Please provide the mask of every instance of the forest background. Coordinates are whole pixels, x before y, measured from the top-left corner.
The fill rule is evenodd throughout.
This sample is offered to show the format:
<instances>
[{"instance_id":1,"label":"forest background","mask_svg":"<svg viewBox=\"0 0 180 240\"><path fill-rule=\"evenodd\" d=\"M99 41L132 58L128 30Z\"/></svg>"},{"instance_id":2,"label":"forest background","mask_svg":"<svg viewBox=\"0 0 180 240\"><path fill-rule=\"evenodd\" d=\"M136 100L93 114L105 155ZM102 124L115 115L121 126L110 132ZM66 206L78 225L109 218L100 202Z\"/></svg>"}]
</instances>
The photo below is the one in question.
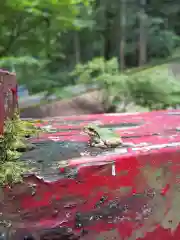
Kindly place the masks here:
<instances>
[{"instance_id":1,"label":"forest background","mask_svg":"<svg viewBox=\"0 0 180 240\"><path fill-rule=\"evenodd\" d=\"M135 109L139 111L172 108L178 107L180 103L180 67L179 63L180 57L180 6L179 1L161 0L63 0L6 0L1 4L0 13L0 67L16 72L19 86L23 86L36 100L32 101L31 105L44 105L52 101L59 101L81 95L86 92L97 91L102 105L103 112L117 112L130 111ZM24 102L23 109L28 107L23 97L20 101ZM29 98L26 102L30 103Z\"/></svg>"}]
</instances>

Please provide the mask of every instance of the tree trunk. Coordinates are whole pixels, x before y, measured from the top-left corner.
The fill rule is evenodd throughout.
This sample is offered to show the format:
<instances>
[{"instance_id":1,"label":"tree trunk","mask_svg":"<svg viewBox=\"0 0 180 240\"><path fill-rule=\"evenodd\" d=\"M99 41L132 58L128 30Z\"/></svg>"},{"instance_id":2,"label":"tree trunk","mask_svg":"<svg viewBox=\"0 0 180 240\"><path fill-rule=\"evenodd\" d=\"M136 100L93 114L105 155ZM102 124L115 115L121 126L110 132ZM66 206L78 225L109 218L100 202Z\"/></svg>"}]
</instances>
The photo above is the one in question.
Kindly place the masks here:
<instances>
[{"instance_id":1,"label":"tree trunk","mask_svg":"<svg viewBox=\"0 0 180 240\"><path fill-rule=\"evenodd\" d=\"M50 18L47 17L45 20L46 22L47 31L46 32L46 58L49 59L51 58L51 54L49 53L51 53L50 42L51 37L50 34L51 22Z\"/></svg>"},{"instance_id":2,"label":"tree trunk","mask_svg":"<svg viewBox=\"0 0 180 240\"><path fill-rule=\"evenodd\" d=\"M147 60L147 16L145 11L146 1L147 0L140 0L140 5L139 22L139 40L139 66L146 64Z\"/></svg>"},{"instance_id":3,"label":"tree trunk","mask_svg":"<svg viewBox=\"0 0 180 240\"><path fill-rule=\"evenodd\" d=\"M111 58L111 38L110 34L111 26L110 20L111 21L113 16L109 10L108 7L105 12L105 18L106 24L105 22L104 37L104 57L107 61L108 60Z\"/></svg>"},{"instance_id":4,"label":"tree trunk","mask_svg":"<svg viewBox=\"0 0 180 240\"><path fill-rule=\"evenodd\" d=\"M125 66L125 51L126 39L125 35L126 25L126 0L120 0L120 32L121 30L120 35L120 69L123 70L124 70Z\"/></svg>"},{"instance_id":5,"label":"tree trunk","mask_svg":"<svg viewBox=\"0 0 180 240\"><path fill-rule=\"evenodd\" d=\"M97 24L104 30L101 30L99 31L100 35L101 43L100 52L100 56L105 56L105 35L104 31L106 23L106 18L105 13L107 6L107 0L98 0L100 1L96 1L97 7L96 5L96 9L99 9L98 19L97 20Z\"/></svg>"},{"instance_id":6,"label":"tree trunk","mask_svg":"<svg viewBox=\"0 0 180 240\"><path fill-rule=\"evenodd\" d=\"M75 31L74 32L74 44L75 58L75 63L77 64L81 62L81 58L80 45L79 32Z\"/></svg>"}]
</instances>

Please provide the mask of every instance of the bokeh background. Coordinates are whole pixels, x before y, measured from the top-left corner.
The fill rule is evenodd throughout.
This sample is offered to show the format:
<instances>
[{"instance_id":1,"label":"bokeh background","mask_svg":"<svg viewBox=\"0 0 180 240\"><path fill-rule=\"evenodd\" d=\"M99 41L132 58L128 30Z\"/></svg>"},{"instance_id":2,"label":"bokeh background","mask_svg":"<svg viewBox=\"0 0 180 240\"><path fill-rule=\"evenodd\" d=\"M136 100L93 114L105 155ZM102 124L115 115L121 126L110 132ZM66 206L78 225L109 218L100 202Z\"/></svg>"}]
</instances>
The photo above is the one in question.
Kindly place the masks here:
<instances>
[{"instance_id":1,"label":"bokeh background","mask_svg":"<svg viewBox=\"0 0 180 240\"><path fill-rule=\"evenodd\" d=\"M180 67L180 8L179 1L145 0L55 0L12 0L7 0L1 3L0 16L0 67L15 72L17 76L19 87L18 91L22 117L41 117L63 115L110 112L147 111L170 108L178 108L180 101L180 83L179 79Z\"/></svg>"}]
</instances>

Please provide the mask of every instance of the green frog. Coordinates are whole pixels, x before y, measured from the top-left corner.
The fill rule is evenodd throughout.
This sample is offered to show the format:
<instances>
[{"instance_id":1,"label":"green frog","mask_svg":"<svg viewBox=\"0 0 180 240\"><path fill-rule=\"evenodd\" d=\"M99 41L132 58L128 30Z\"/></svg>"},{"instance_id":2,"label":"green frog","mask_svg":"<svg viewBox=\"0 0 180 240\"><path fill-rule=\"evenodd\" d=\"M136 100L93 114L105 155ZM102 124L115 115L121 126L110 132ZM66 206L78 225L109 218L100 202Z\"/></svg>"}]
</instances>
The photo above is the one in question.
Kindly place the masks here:
<instances>
[{"instance_id":1,"label":"green frog","mask_svg":"<svg viewBox=\"0 0 180 240\"><path fill-rule=\"evenodd\" d=\"M89 124L83 128L83 132L87 133L89 135L90 139L90 141L89 142L91 147L108 148L114 148L119 146L123 146L123 143L121 137L116 133L109 129L103 129L97 126L98 125Z\"/></svg>"}]
</instances>

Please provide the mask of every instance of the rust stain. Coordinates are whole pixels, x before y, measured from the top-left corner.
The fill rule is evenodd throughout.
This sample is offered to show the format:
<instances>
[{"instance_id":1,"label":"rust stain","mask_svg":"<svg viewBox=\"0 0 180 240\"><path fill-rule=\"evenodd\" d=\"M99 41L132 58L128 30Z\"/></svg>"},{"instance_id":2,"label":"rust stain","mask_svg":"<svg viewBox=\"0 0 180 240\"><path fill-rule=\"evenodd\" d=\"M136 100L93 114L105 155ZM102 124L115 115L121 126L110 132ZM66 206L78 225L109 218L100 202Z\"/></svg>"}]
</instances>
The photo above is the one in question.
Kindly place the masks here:
<instances>
[{"instance_id":1,"label":"rust stain","mask_svg":"<svg viewBox=\"0 0 180 240\"><path fill-rule=\"evenodd\" d=\"M152 188L157 190L161 190L169 182L171 175L171 174L167 167L165 166L158 168L150 166L145 166L147 167L141 168L141 171L147 180L148 185Z\"/></svg>"},{"instance_id":2,"label":"rust stain","mask_svg":"<svg viewBox=\"0 0 180 240\"><path fill-rule=\"evenodd\" d=\"M122 197L127 195L131 193L132 193L132 187L131 186L127 186L127 188L125 185L124 187L120 187L120 188L114 191L113 192L114 195L117 196Z\"/></svg>"},{"instance_id":3,"label":"rust stain","mask_svg":"<svg viewBox=\"0 0 180 240\"><path fill-rule=\"evenodd\" d=\"M166 201L160 194L156 194L156 196L148 202L148 207L151 211L149 215L150 216L145 217L141 223L140 227L138 227L135 229L133 231L130 237L128 238L125 239L127 240L135 240L140 238L144 238L148 232L152 232L156 229L158 224L161 224L162 220L163 221L166 211L167 207L166 206Z\"/></svg>"},{"instance_id":4,"label":"rust stain","mask_svg":"<svg viewBox=\"0 0 180 240\"><path fill-rule=\"evenodd\" d=\"M170 229L172 233L172 235L180 223L180 210L179 206L180 200L180 187L179 183L177 183L172 185L171 186L169 192L167 196L170 203L169 210L166 215L161 224L163 228L168 229Z\"/></svg>"}]
</instances>

